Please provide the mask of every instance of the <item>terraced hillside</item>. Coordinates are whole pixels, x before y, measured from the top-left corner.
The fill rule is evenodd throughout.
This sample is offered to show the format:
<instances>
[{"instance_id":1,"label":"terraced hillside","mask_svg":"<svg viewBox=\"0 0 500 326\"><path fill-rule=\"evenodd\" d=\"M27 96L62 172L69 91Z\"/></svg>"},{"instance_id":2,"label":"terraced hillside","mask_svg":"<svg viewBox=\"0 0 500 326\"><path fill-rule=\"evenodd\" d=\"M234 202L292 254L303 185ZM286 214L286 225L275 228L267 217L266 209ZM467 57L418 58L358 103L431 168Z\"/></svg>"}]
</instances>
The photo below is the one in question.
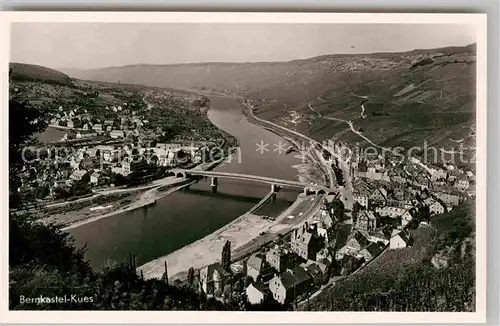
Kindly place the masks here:
<instances>
[{"instance_id":1,"label":"terraced hillside","mask_svg":"<svg viewBox=\"0 0 500 326\"><path fill-rule=\"evenodd\" d=\"M328 55L302 60L272 63L209 63L178 65L138 65L91 70L67 71L77 78L116 82L137 83L146 85L187 89L204 89L240 95L250 99L256 115L271 120L320 140L338 137L363 147L371 144L366 139L379 146L389 147L436 146L438 152L435 159L439 162L444 161L462 145L465 161L470 161L474 155L475 137L475 80L476 58L475 44L464 47L451 47L395 53ZM352 120L352 128L347 124Z\"/></svg>"}]
</instances>

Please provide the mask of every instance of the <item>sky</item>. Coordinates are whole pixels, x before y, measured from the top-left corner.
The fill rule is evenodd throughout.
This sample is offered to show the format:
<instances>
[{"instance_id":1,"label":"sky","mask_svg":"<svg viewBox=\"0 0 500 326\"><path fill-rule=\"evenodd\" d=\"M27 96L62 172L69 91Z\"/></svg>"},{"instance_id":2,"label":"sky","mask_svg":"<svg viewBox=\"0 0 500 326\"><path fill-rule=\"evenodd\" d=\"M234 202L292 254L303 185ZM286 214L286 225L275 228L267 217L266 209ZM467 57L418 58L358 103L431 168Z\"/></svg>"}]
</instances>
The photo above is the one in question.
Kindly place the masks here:
<instances>
[{"instance_id":1,"label":"sky","mask_svg":"<svg viewBox=\"0 0 500 326\"><path fill-rule=\"evenodd\" d=\"M284 61L307 58L326 54L351 53L395 52L449 46L464 46L475 42L475 31L470 25L430 24L236 24L190 23L61 23L13 23L11 27L11 62L18 62L36 64L52 68L77 68L86 69L135 64L165 64L207 62L239 62Z\"/></svg>"}]
</instances>

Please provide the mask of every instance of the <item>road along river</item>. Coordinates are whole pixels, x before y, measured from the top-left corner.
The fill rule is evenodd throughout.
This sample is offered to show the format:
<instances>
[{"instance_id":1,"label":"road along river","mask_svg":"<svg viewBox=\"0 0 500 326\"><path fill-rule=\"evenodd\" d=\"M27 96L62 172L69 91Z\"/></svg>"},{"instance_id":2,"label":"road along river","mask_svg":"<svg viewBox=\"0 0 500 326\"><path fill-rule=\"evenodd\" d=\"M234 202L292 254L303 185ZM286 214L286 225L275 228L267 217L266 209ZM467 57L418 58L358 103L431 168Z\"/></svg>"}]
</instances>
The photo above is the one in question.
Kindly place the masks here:
<instances>
[{"instance_id":1,"label":"road along river","mask_svg":"<svg viewBox=\"0 0 500 326\"><path fill-rule=\"evenodd\" d=\"M203 180L191 186L189 190L176 192L159 200L156 204L86 224L69 230L78 246L87 245L86 256L94 267L100 268L105 260L126 261L131 253L135 255L138 266L142 265L146 276L158 276L159 268L163 269L164 260L168 260L170 276L194 265L199 265L211 258L208 252L200 252L195 248L197 256L192 254L194 243L228 224L249 210L269 192L269 185L225 179L219 179L218 193L212 195L209 180ZM238 138L240 148L233 156L231 162L219 165L215 170L219 171L252 174L291 180L306 180L297 171L308 171L308 164L303 164L295 152L288 154L278 149L279 144L285 142L281 137L263 128L248 122L242 113L242 108L236 99L211 96L211 108L208 113L209 118L215 125ZM240 225L230 225L231 241L247 241L257 228L261 228L270 222L253 215L242 220ZM267 204L255 213L261 215L276 216L293 202L298 194L298 190L284 189L278 193L276 201ZM220 254L218 246L222 247L227 233L222 233L220 241L206 246L212 255L217 252L216 260ZM190 248L179 250L191 244Z\"/></svg>"}]
</instances>

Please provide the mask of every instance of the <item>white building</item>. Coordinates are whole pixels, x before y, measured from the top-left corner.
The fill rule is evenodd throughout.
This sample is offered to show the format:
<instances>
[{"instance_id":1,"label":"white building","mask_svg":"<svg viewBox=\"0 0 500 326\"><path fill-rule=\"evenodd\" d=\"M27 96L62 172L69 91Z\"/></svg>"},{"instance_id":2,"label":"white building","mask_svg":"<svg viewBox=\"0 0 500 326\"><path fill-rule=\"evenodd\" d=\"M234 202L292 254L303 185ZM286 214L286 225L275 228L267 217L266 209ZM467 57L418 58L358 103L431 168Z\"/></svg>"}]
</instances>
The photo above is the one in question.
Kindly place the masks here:
<instances>
[{"instance_id":1,"label":"white building","mask_svg":"<svg viewBox=\"0 0 500 326\"><path fill-rule=\"evenodd\" d=\"M394 229L390 240L390 249L396 249L405 248L411 245L411 236L408 232L404 230Z\"/></svg>"},{"instance_id":2,"label":"white building","mask_svg":"<svg viewBox=\"0 0 500 326\"><path fill-rule=\"evenodd\" d=\"M405 213L405 209L400 207L384 206L386 207L378 207L374 210L381 216L388 216L392 218L396 218L403 215Z\"/></svg>"},{"instance_id":3,"label":"white building","mask_svg":"<svg viewBox=\"0 0 500 326\"><path fill-rule=\"evenodd\" d=\"M93 173L92 174L90 177L90 183L96 185L99 183L99 179L101 174L99 174L101 173L97 171Z\"/></svg>"},{"instance_id":4,"label":"white building","mask_svg":"<svg viewBox=\"0 0 500 326\"><path fill-rule=\"evenodd\" d=\"M447 210L447 209L443 204L438 201L433 201L429 206L429 210L432 216L433 215L437 215L444 214Z\"/></svg>"},{"instance_id":5,"label":"white building","mask_svg":"<svg viewBox=\"0 0 500 326\"><path fill-rule=\"evenodd\" d=\"M360 193L355 193L353 196L353 201L358 203L366 208L368 207L368 196Z\"/></svg>"},{"instance_id":6,"label":"white building","mask_svg":"<svg viewBox=\"0 0 500 326\"><path fill-rule=\"evenodd\" d=\"M101 133L103 131L102 126L101 124L94 124L92 127L92 129L99 133Z\"/></svg>"},{"instance_id":7,"label":"white building","mask_svg":"<svg viewBox=\"0 0 500 326\"><path fill-rule=\"evenodd\" d=\"M255 304L259 304L263 302L266 296L265 292L266 288L264 284L260 283L251 283L246 289L246 293L248 302L255 305Z\"/></svg>"},{"instance_id":8,"label":"white building","mask_svg":"<svg viewBox=\"0 0 500 326\"><path fill-rule=\"evenodd\" d=\"M124 136L124 132L121 130L112 130L110 133L110 137L115 139L118 138L123 138Z\"/></svg>"}]
</instances>

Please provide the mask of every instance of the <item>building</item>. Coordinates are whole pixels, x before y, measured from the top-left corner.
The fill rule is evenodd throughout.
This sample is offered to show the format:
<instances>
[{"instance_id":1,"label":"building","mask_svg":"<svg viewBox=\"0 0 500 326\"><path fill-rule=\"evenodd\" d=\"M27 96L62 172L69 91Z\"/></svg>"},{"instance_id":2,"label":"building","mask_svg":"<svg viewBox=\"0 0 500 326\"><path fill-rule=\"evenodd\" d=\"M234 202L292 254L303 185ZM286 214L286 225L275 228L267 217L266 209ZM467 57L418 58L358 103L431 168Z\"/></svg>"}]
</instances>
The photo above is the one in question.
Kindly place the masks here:
<instances>
[{"instance_id":1,"label":"building","mask_svg":"<svg viewBox=\"0 0 500 326\"><path fill-rule=\"evenodd\" d=\"M353 202L357 202L362 206L366 208L368 207L368 200L369 200L368 196L364 194L359 192L355 192L353 195Z\"/></svg>"},{"instance_id":2,"label":"building","mask_svg":"<svg viewBox=\"0 0 500 326\"><path fill-rule=\"evenodd\" d=\"M170 152L180 150L182 146L180 145L182 144L170 143L157 143L156 145L156 149L165 152Z\"/></svg>"},{"instance_id":3,"label":"building","mask_svg":"<svg viewBox=\"0 0 500 326\"><path fill-rule=\"evenodd\" d=\"M67 127L70 128L74 128L74 123L71 119L67 121Z\"/></svg>"},{"instance_id":4,"label":"building","mask_svg":"<svg viewBox=\"0 0 500 326\"><path fill-rule=\"evenodd\" d=\"M86 138L96 137L97 135L97 133L92 131L88 131L82 130L83 131L79 131L76 133L76 137L77 139Z\"/></svg>"},{"instance_id":5,"label":"building","mask_svg":"<svg viewBox=\"0 0 500 326\"><path fill-rule=\"evenodd\" d=\"M392 218L396 218L403 215L405 211L405 209L401 207L389 206L385 206L383 207L377 207L375 210L379 215L385 217L387 216Z\"/></svg>"},{"instance_id":6,"label":"building","mask_svg":"<svg viewBox=\"0 0 500 326\"><path fill-rule=\"evenodd\" d=\"M346 243L344 246L337 251L335 259L340 261L345 255L349 255L356 256L360 250L370 244L370 238L369 234L363 231L358 230L354 234Z\"/></svg>"},{"instance_id":7,"label":"building","mask_svg":"<svg viewBox=\"0 0 500 326\"><path fill-rule=\"evenodd\" d=\"M328 245L334 243L336 230L335 225L335 221L331 216L327 206L323 205L320 214L315 214L313 223L316 223L318 236L324 238L325 244Z\"/></svg>"},{"instance_id":8,"label":"building","mask_svg":"<svg viewBox=\"0 0 500 326\"><path fill-rule=\"evenodd\" d=\"M289 268L293 267L298 258L294 253L290 252L286 249L282 248L280 245L276 244L274 247L269 250L266 254L266 260L272 268L279 272L282 272Z\"/></svg>"},{"instance_id":9,"label":"building","mask_svg":"<svg viewBox=\"0 0 500 326\"><path fill-rule=\"evenodd\" d=\"M394 249L405 248L411 246L412 239L410 234L405 230L394 229L390 240L390 249Z\"/></svg>"},{"instance_id":10,"label":"building","mask_svg":"<svg viewBox=\"0 0 500 326\"><path fill-rule=\"evenodd\" d=\"M370 201L375 202L386 202L387 200L387 190L381 186L373 191L369 198Z\"/></svg>"},{"instance_id":11,"label":"building","mask_svg":"<svg viewBox=\"0 0 500 326\"><path fill-rule=\"evenodd\" d=\"M96 156L98 151L99 153L99 155L103 160L108 162L112 160L113 158L114 148L115 147L111 146L100 145L95 148L96 150Z\"/></svg>"},{"instance_id":12,"label":"building","mask_svg":"<svg viewBox=\"0 0 500 326\"><path fill-rule=\"evenodd\" d=\"M290 269L279 275L275 275L273 279L269 282L269 289L276 301L282 304L287 304L292 302L300 295L311 289L312 283L312 278L302 267L298 266L296 268Z\"/></svg>"},{"instance_id":13,"label":"building","mask_svg":"<svg viewBox=\"0 0 500 326\"><path fill-rule=\"evenodd\" d=\"M325 275L324 275L322 270L316 262L308 261L308 263L304 264L303 268L310 276L313 284L316 285L321 285L325 280Z\"/></svg>"},{"instance_id":14,"label":"building","mask_svg":"<svg viewBox=\"0 0 500 326\"><path fill-rule=\"evenodd\" d=\"M407 179L403 177L396 175L390 177L392 183L393 182L399 184L403 184L407 182Z\"/></svg>"},{"instance_id":15,"label":"building","mask_svg":"<svg viewBox=\"0 0 500 326\"><path fill-rule=\"evenodd\" d=\"M359 212L356 223L356 228L360 230L367 231L371 231L375 229L376 227L377 221L375 216L372 211L362 210L364 211Z\"/></svg>"},{"instance_id":16,"label":"building","mask_svg":"<svg viewBox=\"0 0 500 326\"><path fill-rule=\"evenodd\" d=\"M439 215L445 213L447 210L446 206L442 203L439 201L432 198L429 198L424 201L424 203L426 203L428 205L430 214L433 215Z\"/></svg>"},{"instance_id":17,"label":"building","mask_svg":"<svg viewBox=\"0 0 500 326\"><path fill-rule=\"evenodd\" d=\"M200 271L200 290L209 295L216 295L222 292L226 283L230 279L230 274L223 268L219 262L203 267Z\"/></svg>"},{"instance_id":18,"label":"building","mask_svg":"<svg viewBox=\"0 0 500 326\"><path fill-rule=\"evenodd\" d=\"M364 257L365 261L368 261L372 259L382 252L383 248L377 243L375 242L373 242L361 250L359 252L360 255Z\"/></svg>"},{"instance_id":19,"label":"building","mask_svg":"<svg viewBox=\"0 0 500 326\"><path fill-rule=\"evenodd\" d=\"M265 282L272 278L274 273L271 265L266 262L264 255L258 253L251 255L247 261L247 276L252 277L253 281L256 282L261 281Z\"/></svg>"},{"instance_id":20,"label":"building","mask_svg":"<svg viewBox=\"0 0 500 326\"><path fill-rule=\"evenodd\" d=\"M79 181L85 181L85 177L87 176L88 172L85 170L75 170L70 176L70 180L78 182Z\"/></svg>"},{"instance_id":21,"label":"building","mask_svg":"<svg viewBox=\"0 0 500 326\"><path fill-rule=\"evenodd\" d=\"M405 212L401 217L402 218L401 221L403 226L407 225L415 216L416 214L416 210L415 208L411 208L406 211Z\"/></svg>"},{"instance_id":22,"label":"building","mask_svg":"<svg viewBox=\"0 0 500 326\"><path fill-rule=\"evenodd\" d=\"M115 139L120 138L124 138L124 132L121 130L112 130L109 135L110 135L111 138Z\"/></svg>"},{"instance_id":23,"label":"building","mask_svg":"<svg viewBox=\"0 0 500 326\"><path fill-rule=\"evenodd\" d=\"M269 288L264 285L263 283L257 282L253 282L245 290L248 302L253 305L260 304L266 299Z\"/></svg>"},{"instance_id":24,"label":"building","mask_svg":"<svg viewBox=\"0 0 500 326\"><path fill-rule=\"evenodd\" d=\"M79 168L83 170L87 170L91 169L95 166L95 162L93 158L91 157L85 157L80 161L79 166Z\"/></svg>"},{"instance_id":25,"label":"building","mask_svg":"<svg viewBox=\"0 0 500 326\"><path fill-rule=\"evenodd\" d=\"M144 160L138 160L140 159L135 160L131 157L127 157L123 160L122 164L122 168L124 172L124 173L128 174L132 172L144 170L148 166L146 161Z\"/></svg>"},{"instance_id":26,"label":"building","mask_svg":"<svg viewBox=\"0 0 500 326\"><path fill-rule=\"evenodd\" d=\"M372 242L382 243L385 245L389 244L392 233L392 231L389 226L385 226L383 227L378 229L371 233L370 234L370 239L368 239Z\"/></svg>"},{"instance_id":27,"label":"building","mask_svg":"<svg viewBox=\"0 0 500 326\"><path fill-rule=\"evenodd\" d=\"M90 177L90 183L94 185L98 185L102 179L101 177L101 173L97 171L93 173L92 173Z\"/></svg>"},{"instance_id":28,"label":"building","mask_svg":"<svg viewBox=\"0 0 500 326\"><path fill-rule=\"evenodd\" d=\"M292 232L291 241L291 250L304 260L315 259L317 253L324 245L324 238L320 237L317 232L317 225L309 226L306 221L301 227L297 228Z\"/></svg>"},{"instance_id":29,"label":"building","mask_svg":"<svg viewBox=\"0 0 500 326\"><path fill-rule=\"evenodd\" d=\"M333 261L333 255L331 251L327 248L322 248L316 255L316 257L315 261L318 262L323 260L324 259L328 259L329 261Z\"/></svg>"},{"instance_id":30,"label":"building","mask_svg":"<svg viewBox=\"0 0 500 326\"><path fill-rule=\"evenodd\" d=\"M98 133L102 133L103 131L102 125L100 124L94 124L92 127L92 129L96 131Z\"/></svg>"},{"instance_id":31,"label":"building","mask_svg":"<svg viewBox=\"0 0 500 326\"><path fill-rule=\"evenodd\" d=\"M439 192L438 192L434 194L436 195L435 196L443 202L446 206L453 207L458 205L460 200L460 197L456 195Z\"/></svg>"}]
</instances>

